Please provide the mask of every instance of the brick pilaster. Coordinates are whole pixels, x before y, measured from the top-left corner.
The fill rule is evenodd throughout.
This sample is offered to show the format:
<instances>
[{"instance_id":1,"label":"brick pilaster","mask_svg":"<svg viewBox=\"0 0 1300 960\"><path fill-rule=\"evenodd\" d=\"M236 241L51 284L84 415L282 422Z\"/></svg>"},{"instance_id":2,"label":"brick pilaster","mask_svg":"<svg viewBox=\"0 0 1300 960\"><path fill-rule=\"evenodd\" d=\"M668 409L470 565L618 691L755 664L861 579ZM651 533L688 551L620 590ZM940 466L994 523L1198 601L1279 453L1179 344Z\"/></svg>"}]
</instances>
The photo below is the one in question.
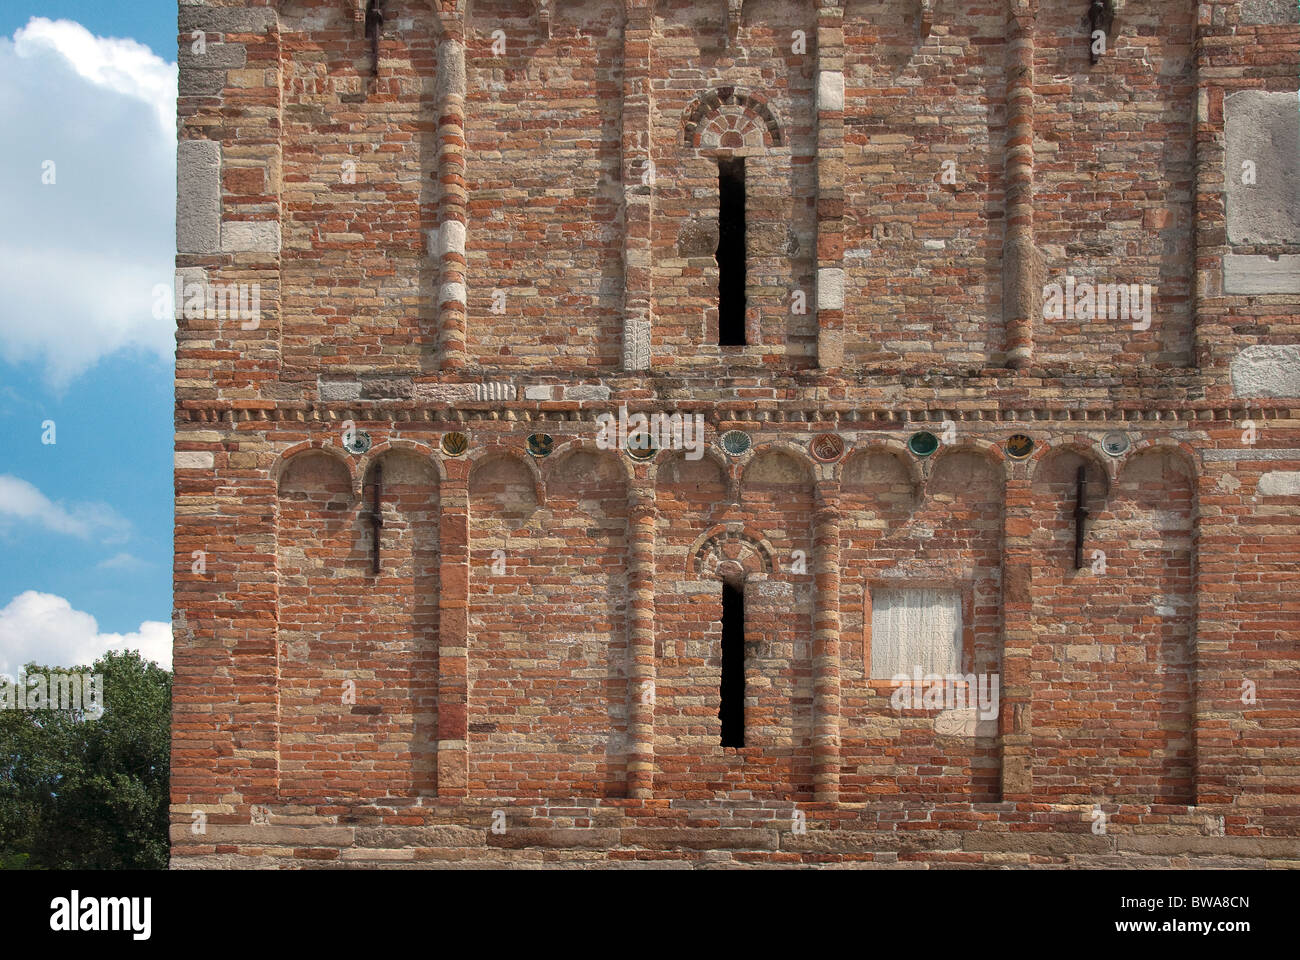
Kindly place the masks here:
<instances>
[{"instance_id":1,"label":"brick pilaster","mask_svg":"<svg viewBox=\"0 0 1300 960\"><path fill-rule=\"evenodd\" d=\"M1025 463L1009 466L1006 482L1003 539L1003 646L1001 670L1001 700L998 720L1001 750L1001 791L1003 800L1030 800L1033 794L1031 760L1031 702L1032 652L1034 639L1033 606L1030 590L1032 573L1032 489Z\"/></svg>"},{"instance_id":2,"label":"brick pilaster","mask_svg":"<svg viewBox=\"0 0 1300 960\"><path fill-rule=\"evenodd\" d=\"M652 795L654 763L654 724L656 671L654 633L655 528L658 515L652 490L634 487L631 492L629 507L628 568L629 614L629 710L628 793L632 798L648 798Z\"/></svg>"},{"instance_id":3,"label":"brick pilaster","mask_svg":"<svg viewBox=\"0 0 1300 960\"><path fill-rule=\"evenodd\" d=\"M843 10L839 0L823 0L818 11L816 122L817 126L816 269L816 306L818 322L818 366L824 370L834 370L842 365L845 293L843 212L844 204L844 102L845 88L844 65Z\"/></svg>"},{"instance_id":4,"label":"brick pilaster","mask_svg":"<svg viewBox=\"0 0 1300 960\"><path fill-rule=\"evenodd\" d=\"M627 0L624 34L624 51L622 166L624 217L623 370L648 370L651 364L652 292L651 252L651 224L653 212L654 171L651 138L650 44L653 12L649 0Z\"/></svg>"},{"instance_id":5,"label":"brick pilaster","mask_svg":"<svg viewBox=\"0 0 1300 960\"><path fill-rule=\"evenodd\" d=\"M1036 0L1010 0L1008 9L1007 116L1005 169L1006 183L1006 227L1004 255L1005 366L1019 369L1029 365L1033 355L1034 320L1038 309L1036 284L1033 200L1034 188L1034 24L1037 11Z\"/></svg>"},{"instance_id":6,"label":"brick pilaster","mask_svg":"<svg viewBox=\"0 0 1300 960\"><path fill-rule=\"evenodd\" d=\"M443 14L442 21L444 37L438 49L436 85L437 121L437 171L440 189L436 254L439 259L439 282L437 296L439 345L442 369L452 371L466 365L467 307L467 263L466 259L467 195L465 176L465 138L466 58L463 20L453 14Z\"/></svg>"},{"instance_id":7,"label":"brick pilaster","mask_svg":"<svg viewBox=\"0 0 1300 960\"><path fill-rule=\"evenodd\" d=\"M444 461L447 476L440 488L439 658L438 699L437 791L440 796L464 796L467 790L468 774L468 729L467 725L468 665L468 605L470 568L469 543L468 479L471 464L467 459L449 459Z\"/></svg>"},{"instance_id":8,"label":"brick pilaster","mask_svg":"<svg viewBox=\"0 0 1300 960\"><path fill-rule=\"evenodd\" d=\"M814 565L815 599L812 648L814 705L813 758L814 795L818 803L835 803L839 797L841 687L840 682L840 560L841 552L839 499L837 485L824 481L817 488L817 502L814 520Z\"/></svg>"}]
</instances>

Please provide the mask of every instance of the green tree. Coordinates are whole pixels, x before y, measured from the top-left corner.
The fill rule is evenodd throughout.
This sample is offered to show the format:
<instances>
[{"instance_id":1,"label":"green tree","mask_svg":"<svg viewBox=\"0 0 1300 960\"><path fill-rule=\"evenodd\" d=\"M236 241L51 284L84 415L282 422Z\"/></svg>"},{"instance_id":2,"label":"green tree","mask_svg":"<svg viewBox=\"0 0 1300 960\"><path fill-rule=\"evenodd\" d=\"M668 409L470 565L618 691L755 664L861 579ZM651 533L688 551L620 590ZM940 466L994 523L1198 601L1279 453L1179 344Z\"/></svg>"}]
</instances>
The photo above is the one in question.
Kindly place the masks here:
<instances>
[{"instance_id":1,"label":"green tree","mask_svg":"<svg viewBox=\"0 0 1300 960\"><path fill-rule=\"evenodd\" d=\"M24 674L77 672L103 675L103 714L65 710L0 710L0 869L165 869L168 856L168 829L171 673L131 652L110 652L89 667L63 668L28 664Z\"/></svg>"}]
</instances>

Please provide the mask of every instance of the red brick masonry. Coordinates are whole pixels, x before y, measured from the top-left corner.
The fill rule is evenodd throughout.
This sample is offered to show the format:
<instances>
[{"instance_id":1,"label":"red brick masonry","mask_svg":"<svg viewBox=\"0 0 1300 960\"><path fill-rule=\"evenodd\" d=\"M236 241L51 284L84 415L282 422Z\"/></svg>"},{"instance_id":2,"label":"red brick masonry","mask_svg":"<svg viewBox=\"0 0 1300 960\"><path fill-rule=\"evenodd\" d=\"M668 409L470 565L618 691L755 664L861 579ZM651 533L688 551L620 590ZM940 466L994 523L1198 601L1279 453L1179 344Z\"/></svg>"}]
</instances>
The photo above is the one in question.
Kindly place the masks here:
<instances>
[{"instance_id":1,"label":"red brick masonry","mask_svg":"<svg viewBox=\"0 0 1300 960\"><path fill-rule=\"evenodd\" d=\"M384 0L377 76L361 0L182 5L177 269L189 283L258 285L258 317L192 311L178 321L172 866L719 864L1300 866L1300 295L1284 274L1300 236L1235 235L1224 100L1240 90L1294 95L1300 70L1300 17L1293 2L1118 2L1105 54L1091 64L1086 0L476 0ZM872 676L872 592L899 586L951 587L963 597L962 673L999 678L998 714L891 703L896 683ZM746 157L747 346L718 347L718 157ZM745 592L745 747L720 747L722 582ZM701 415L704 450L662 449L646 460L597 444L599 415ZM1042 287L1065 279L1152 286L1150 317L1045 318ZM1082 569L1074 568L1077 468L1088 483ZM1241 287L1229 262L1266 270L1263 286ZM380 468L380 572L373 572L375 479ZM941 438L928 457L906 446L918 430ZM1261 188L1286 174L1260 152ZM1024 460L1007 451L1014 436L1034 441ZM730 430L749 435L747 450L722 445Z\"/></svg>"}]
</instances>

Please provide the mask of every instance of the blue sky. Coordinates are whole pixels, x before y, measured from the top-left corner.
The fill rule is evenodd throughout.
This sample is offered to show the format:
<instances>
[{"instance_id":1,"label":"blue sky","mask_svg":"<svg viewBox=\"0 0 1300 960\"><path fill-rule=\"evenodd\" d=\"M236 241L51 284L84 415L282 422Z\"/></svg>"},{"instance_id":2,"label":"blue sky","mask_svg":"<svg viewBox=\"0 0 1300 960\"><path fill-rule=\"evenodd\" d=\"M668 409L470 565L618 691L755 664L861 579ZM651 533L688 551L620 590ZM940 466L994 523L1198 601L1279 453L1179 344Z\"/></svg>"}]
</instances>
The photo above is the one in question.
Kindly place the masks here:
<instances>
[{"instance_id":1,"label":"blue sky","mask_svg":"<svg viewBox=\"0 0 1300 960\"><path fill-rule=\"evenodd\" d=\"M158 305L157 285L170 285L174 245L176 0L0 2L0 123L6 131L0 159L0 423L6 441L0 455L0 673L12 674L29 659L70 666L112 648L133 647L170 667L173 321ZM54 443L42 443L46 421L54 421Z\"/></svg>"},{"instance_id":2,"label":"blue sky","mask_svg":"<svg viewBox=\"0 0 1300 960\"><path fill-rule=\"evenodd\" d=\"M1 0L0 5L0 34L9 37L35 16L52 20L65 19L79 23L96 36L114 38L130 38L150 47L154 52L168 61L176 61L178 0L53 0L38 0L34 3L17 0Z\"/></svg>"}]
</instances>

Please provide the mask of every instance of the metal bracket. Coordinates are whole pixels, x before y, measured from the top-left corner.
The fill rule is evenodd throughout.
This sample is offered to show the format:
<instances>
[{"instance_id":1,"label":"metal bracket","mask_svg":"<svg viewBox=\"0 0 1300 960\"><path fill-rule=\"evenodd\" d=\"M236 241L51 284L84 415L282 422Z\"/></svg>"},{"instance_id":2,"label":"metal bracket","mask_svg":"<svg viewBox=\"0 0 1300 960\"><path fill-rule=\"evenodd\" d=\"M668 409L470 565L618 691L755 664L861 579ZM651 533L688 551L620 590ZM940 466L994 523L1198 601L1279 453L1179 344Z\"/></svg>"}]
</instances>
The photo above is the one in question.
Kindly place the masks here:
<instances>
[{"instance_id":1,"label":"metal bracket","mask_svg":"<svg viewBox=\"0 0 1300 960\"><path fill-rule=\"evenodd\" d=\"M372 76L378 77L379 71L379 41L383 26L384 16L382 8L382 0L368 0L365 16L365 36L371 40L372 52Z\"/></svg>"},{"instance_id":2,"label":"metal bracket","mask_svg":"<svg viewBox=\"0 0 1300 960\"><path fill-rule=\"evenodd\" d=\"M1099 31L1108 39L1114 21L1116 10L1115 0L1090 0L1090 6L1088 15L1089 25L1089 35L1088 40L1092 65L1099 62L1100 56L1095 47L1094 35Z\"/></svg>"},{"instance_id":3,"label":"metal bracket","mask_svg":"<svg viewBox=\"0 0 1300 960\"><path fill-rule=\"evenodd\" d=\"M1082 569L1083 565L1084 522L1090 513L1086 508L1086 466L1082 465L1077 468L1076 479L1076 504L1073 513L1075 528L1075 570Z\"/></svg>"},{"instance_id":4,"label":"metal bracket","mask_svg":"<svg viewBox=\"0 0 1300 960\"><path fill-rule=\"evenodd\" d=\"M374 469L374 482L372 508L368 518L372 528L373 537L372 572L377 575L380 571L380 552L381 548L380 531L383 526L381 507L382 481L382 463L376 463Z\"/></svg>"}]
</instances>

